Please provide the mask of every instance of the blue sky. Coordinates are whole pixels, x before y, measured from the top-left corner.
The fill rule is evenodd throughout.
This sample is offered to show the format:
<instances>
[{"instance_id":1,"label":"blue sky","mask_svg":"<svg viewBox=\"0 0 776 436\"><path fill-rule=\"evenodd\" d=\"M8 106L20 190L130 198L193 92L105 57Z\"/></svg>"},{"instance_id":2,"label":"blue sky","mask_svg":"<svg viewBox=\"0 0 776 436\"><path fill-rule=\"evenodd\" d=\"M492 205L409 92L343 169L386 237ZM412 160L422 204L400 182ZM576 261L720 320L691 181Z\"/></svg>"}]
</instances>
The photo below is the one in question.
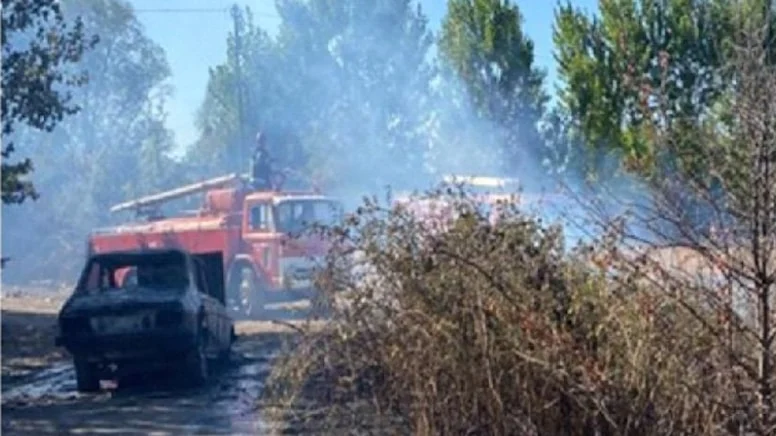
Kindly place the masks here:
<instances>
[{"instance_id":1,"label":"blue sky","mask_svg":"<svg viewBox=\"0 0 776 436\"><path fill-rule=\"evenodd\" d=\"M172 72L171 82L176 91L168 106L168 127L174 131L177 143L184 147L196 139L197 134L194 124L195 113L203 97L208 77L208 69L225 61L226 37L232 25L228 10L234 4L235 0L130 0L149 36L165 50ZM552 47L552 34L553 12L557 0L516 0L524 17L523 30L534 40L537 63L548 71L548 85L555 81ZM274 0L236 1L239 6L249 6L254 13L256 22L271 33L275 31L279 23ZM419 0L429 19L432 29L436 30L446 10L446 0ZM593 12L597 7L597 0L572 0L571 3Z\"/></svg>"}]
</instances>

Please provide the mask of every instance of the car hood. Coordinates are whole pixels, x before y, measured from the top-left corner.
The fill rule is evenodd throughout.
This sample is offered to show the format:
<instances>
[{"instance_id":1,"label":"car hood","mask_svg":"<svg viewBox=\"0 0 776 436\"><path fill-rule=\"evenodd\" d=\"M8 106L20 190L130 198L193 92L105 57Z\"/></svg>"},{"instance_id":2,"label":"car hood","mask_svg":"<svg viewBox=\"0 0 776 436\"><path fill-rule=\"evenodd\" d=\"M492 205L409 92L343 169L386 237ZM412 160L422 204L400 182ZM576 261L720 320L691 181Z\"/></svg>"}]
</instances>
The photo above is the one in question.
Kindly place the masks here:
<instances>
[{"instance_id":1,"label":"car hood","mask_svg":"<svg viewBox=\"0 0 776 436\"><path fill-rule=\"evenodd\" d=\"M185 293L180 289L159 289L135 288L130 290L122 289L110 289L94 294L74 294L65 304L60 312L61 316L116 313L149 308L181 307Z\"/></svg>"}]
</instances>

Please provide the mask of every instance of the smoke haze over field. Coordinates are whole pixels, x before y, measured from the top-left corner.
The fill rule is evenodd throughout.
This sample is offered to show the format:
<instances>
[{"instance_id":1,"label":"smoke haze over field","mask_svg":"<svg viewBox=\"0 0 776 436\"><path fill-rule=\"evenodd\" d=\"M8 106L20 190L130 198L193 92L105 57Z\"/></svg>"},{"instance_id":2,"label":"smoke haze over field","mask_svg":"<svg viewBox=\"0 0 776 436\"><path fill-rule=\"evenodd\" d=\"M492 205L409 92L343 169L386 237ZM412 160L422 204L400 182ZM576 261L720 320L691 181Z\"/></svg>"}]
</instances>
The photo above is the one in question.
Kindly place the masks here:
<instances>
[{"instance_id":1,"label":"smoke haze over field","mask_svg":"<svg viewBox=\"0 0 776 436\"><path fill-rule=\"evenodd\" d=\"M326 191L342 198L348 207L354 207L363 195L383 195L388 185L394 192L431 189L445 174L518 177L525 192L553 190L554 182L544 168L544 146L532 130L539 120L519 111L507 121L493 117L505 103L504 112L527 105L527 93L505 91L485 107L472 103L471 86L489 86L497 91L503 72L487 63L481 83L466 83L435 45L439 35L432 35L415 2L383 1L376 5L354 0L337 2L283 0L278 2L279 30L271 35L255 24L250 12L240 15L238 37L232 32L227 41L226 62L211 69L207 90L177 89L178 93L199 93L203 96L198 119L198 138L183 157L173 159L172 152L179 147L166 125L170 87L170 69L163 48L146 36L142 26L124 0L66 0L67 9L85 14L87 31L100 34L101 42L81 63L90 73L93 81L73 93L83 111L64 120L52 134L18 131L20 155L30 156L38 169L32 176L43 195L38 202L3 208L3 255L13 258L2 280L15 282L38 279L71 280L82 259L88 231L118 221L107 212L111 205L142 195L247 168L246 151L253 147L253 133L260 128L269 133L274 154L287 166L308 177L323 177ZM243 132L239 128L239 95L244 106Z\"/></svg>"},{"instance_id":2,"label":"smoke haze over field","mask_svg":"<svg viewBox=\"0 0 776 436\"><path fill-rule=\"evenodd\" d=\"M173 75L172 81L176 88L176 93L170 101L168 126L175 132L178 153L197 139L197 133L194 127L193 119L197 106L201 103L202 93L208 78L206 67L222 62L226 59L224 35L234 27L227 9L234 3L230 0L165 0L163 8L172 12L160 12L161 7L158 0L131 0L132 5L139 10L138 17L146 28L149 36L160 44L167 52ZM524 31L534 40L536 57L539 65L548 70L547 89L551 89L556 80L554 60L552 54L552 30L555 2L539 3L529 0L515 0L525 18ZM272 35L276 35L281 21L273 1L248 3L256 12L256 21ZM419 0L429 18L429 25L436 33L446 12L446 1L434 0ZM574 0L574 4L592 11L597 10L597 0ZM200 31L207 27L210 36L202 39ZM170 26L170 20L175 20L175 26Z\"/></svg>"}]
</instances>

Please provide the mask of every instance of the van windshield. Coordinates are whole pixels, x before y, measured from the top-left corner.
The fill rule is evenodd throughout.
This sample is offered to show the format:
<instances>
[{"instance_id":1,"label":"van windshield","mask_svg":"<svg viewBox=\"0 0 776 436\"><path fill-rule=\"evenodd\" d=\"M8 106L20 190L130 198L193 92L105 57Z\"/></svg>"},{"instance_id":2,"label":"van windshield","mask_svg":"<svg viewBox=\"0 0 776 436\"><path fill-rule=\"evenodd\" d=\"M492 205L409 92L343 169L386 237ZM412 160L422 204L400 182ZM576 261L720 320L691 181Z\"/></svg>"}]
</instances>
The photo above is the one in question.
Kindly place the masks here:
<instances>
[{"instance_id":1,"label":"van windshield","mask_svg":"<svg viewBox=\"0 0 776 436\"><path fill-rule=\"evenodd\" d=\"M99 255L94 257L87 263L78 286L79 291L90 293L101 292L107 290L124 289L129 290L138 288L167 290L184 289L188 286L189 282L185 259L180 253L154 253L152 254L121 254Z\"/></svg>"}]
</instances>

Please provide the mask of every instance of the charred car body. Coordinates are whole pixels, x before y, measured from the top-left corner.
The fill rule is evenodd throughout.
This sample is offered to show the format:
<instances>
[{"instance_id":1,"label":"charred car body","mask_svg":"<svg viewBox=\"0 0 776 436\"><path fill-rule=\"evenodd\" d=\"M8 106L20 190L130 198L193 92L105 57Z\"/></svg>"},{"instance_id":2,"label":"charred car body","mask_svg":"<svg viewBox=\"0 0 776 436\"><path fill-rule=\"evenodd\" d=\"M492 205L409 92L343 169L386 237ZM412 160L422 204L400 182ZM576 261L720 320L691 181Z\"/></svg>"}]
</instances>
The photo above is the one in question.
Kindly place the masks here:
<instances>
[{"instance_id":1,"label":"charred car body","mask_svg":"<svg viewBox=\"0 0 776 436\"><path fill-rule=\"evenodd\" d=\"M177 249L150 250L103 253L90 256L73 293L63 306L59 315L59 334L56 340L57 346L63 346L73 357L79 391L97 391L103 378L119 378L134 373L176 365L191 383L202 384L207 380L210 362L228 357L235 337L233 322L226 311L222 253L218 252L194 255Z\"/></svg>"}]
</instances>

